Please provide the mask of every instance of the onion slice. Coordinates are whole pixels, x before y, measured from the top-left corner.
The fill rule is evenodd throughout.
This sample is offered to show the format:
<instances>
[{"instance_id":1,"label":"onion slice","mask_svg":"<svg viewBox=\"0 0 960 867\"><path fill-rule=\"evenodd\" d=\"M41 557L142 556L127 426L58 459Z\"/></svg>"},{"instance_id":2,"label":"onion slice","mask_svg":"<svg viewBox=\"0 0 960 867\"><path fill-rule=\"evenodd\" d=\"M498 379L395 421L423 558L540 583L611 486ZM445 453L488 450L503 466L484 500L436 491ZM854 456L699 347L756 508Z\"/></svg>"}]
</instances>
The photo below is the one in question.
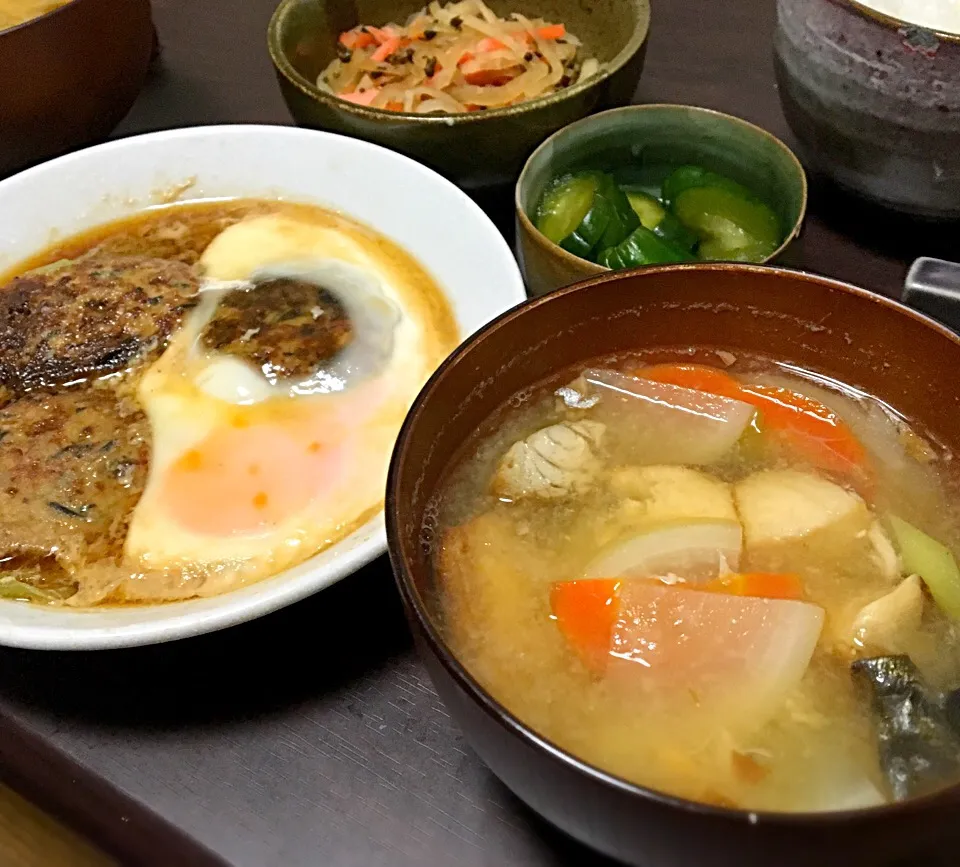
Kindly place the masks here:
<instances>
[{"instance_id":1,"label":"onion slice","mask_svg":"<svg viewBox=\"0 0 960 867\"><path fill-rule=\"evenodd\" d=\"M590 562L584 571L582 578L656 577L679 576L689 583L704 583L728 572L735 572L739 567L742 545L742 531L738 522L726 520L720 521L700 520L659 526L613 543Z\"/></svg>"}]
</instances>

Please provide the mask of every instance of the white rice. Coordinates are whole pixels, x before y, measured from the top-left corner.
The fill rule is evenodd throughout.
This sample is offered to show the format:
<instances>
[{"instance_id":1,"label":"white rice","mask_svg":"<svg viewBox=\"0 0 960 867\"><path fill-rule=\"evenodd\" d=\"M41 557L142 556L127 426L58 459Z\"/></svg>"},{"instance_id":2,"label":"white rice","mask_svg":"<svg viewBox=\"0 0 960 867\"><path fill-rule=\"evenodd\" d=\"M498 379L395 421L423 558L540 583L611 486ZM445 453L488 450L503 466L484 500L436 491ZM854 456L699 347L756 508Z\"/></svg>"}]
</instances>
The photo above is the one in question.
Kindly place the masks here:
<instances>
[{"instance_id":1,"label":"white rice","mask_svg":"<svg viewBox=\"0 0 960 867\"><path fill-rule=\"evenodd\" d=\"M863 5L906 22L949 33L960 33L960 0L859 0Z\"/></svg>"}]
</instances>

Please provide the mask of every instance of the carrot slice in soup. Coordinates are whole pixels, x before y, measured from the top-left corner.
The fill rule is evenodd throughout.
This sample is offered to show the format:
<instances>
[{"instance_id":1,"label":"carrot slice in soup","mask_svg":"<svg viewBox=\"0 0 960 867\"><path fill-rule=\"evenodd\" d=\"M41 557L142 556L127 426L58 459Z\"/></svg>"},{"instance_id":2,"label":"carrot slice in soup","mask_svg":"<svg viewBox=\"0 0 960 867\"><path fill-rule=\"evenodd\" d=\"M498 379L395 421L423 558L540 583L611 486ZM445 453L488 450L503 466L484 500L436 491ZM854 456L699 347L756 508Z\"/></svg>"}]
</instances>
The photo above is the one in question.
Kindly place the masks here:
<instances>
[{"instance_id":1,"label":"carrot slice in soup","mask_svg":"<svg viewBox=\"0 0 960 867\"><path fill-rule=\"evenodd\" d=\"M759 385L743 386L743 399L753 403L761 412L761 430L768 430L776 435L783 443L820 468L849 477L868 475L866 451L849 426L834 412L819 401L782 387Z\"/></svg>"},{"instance_id":2,"label":"carrot slice in soup","mask_svg":"<svg viewBox=\"0 0 960 867\"><path fill-rule=\"evenodd\" d=\"M704 365L690 364L660 364L641 368L635 371L634 375L650 380L704 392L733 399L744 400L741 394L741 384L735 379L719 369Z\"/></svg>"},{"instance_id":3,"label":"carrot slice in soup","mask_svg":"<svg viewBox=\"0 0 960 867\"><path fill-rule=\"evenodd\" d=\"M803 583L797 575L786 573L749 573L731 575L715 579L703 588L712 592L726 593L739 596L757 597L775 599L802 600L804 593Z\"/></svg>"},{"instance_id":4,"label":"carrot slice in soup","mask_svg":"<svg viewBox=\"0 0 960 867\"><path fill-rule=\"evenodd\" d=\"M619 615L618 592L622 582L608 579L557 582L551 592L551 607L561 632L591 668L602 669L610 649L612 631Z\"/></svg>"},{"instance_id":5,"label":"carrot slice in soup","mask_svg":"<svg viewBox=\"0 0 960 867\"><path fill-rule=\"evenodd\" d=\"M705 365L685 364L662 364L639 369L636 375L649 380L675 385L750 403L760 411L760 430L770 434L801 457L823 470L853 480L866 496L871 488L869 463L866 451L849 426L834 412L819 401L785 388L765 385L744 385L723 371Z\"/></svg>"}]
</instances>

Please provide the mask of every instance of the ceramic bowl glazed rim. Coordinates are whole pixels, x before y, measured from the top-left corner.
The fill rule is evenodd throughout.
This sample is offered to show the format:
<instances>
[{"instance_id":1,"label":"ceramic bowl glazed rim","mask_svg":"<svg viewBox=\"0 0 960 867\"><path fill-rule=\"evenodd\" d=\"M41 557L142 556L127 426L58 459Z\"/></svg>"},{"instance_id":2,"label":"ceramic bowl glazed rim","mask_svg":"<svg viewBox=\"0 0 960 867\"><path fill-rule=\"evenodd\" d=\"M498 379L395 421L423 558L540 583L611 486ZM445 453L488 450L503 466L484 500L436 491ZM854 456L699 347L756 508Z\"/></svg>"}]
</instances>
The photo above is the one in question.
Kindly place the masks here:
<instances>
[{"instance_id":1,"label":"ceramic bowl glazed rim","mask_svg":"<svg viewBox=\"0 0 960 867\"><path fill-rule=\"evenodd\" d=\"M383 506L342 540L298 564L241 587L210 597L118 607L57 608L58 614L68 610L75 621L69 625L0 624L0 645L38 651L96 651L158 644L214 632L263 617L324 590L363 568L386 552L385 497ZM276 124L227 124L177 128L143 133L82 148L0 179L0 196L20 201L22 187L30 188L34 178L43 176L52 166L83 165L91 154L120 156L143 141L173 143L209 138L228 142L235 137L263 137L337 141L356 154L396 162L415 177L426 177L455 196L463 212L487 226L490 251L511 268L510 294L519 302L524 296L522 276L508 244L484 211L455 184L416 160L381 145L330 132ZM144 617L128 623L85 628L81 620L90 614L101 614L108 610L148 612L158 610L179 613L159 622ZM326 564L313 563L316 558L346 543L348 547ZM439 285L451 302L458 296L455 286ZM462 342L469 330L461 324L457 339ZM340 206L323 202L323 207L350 212ZM349 539L366 531L366 536L349 545ZM111 218L92 222L90 227L112 222ZM384 231L370 221L362 221L377 231ZM26 604L0 601L4 605ZM147 205L129 214L142 212Z\"/></svg>"},{"instance_id":2,"label":"ceramic bowl glazed rim","mask_svg":"<svg viewBox=\"0 0 960 867\"><path fill-rule=\"evenodd\" d=\"M76 5L82 2L90 2L90 0L67 0L63 5L57 6L39 15L27 19L19 23L6 28L7 29L0 28L0 41L9 34L25 29L31 26L39 24L55 17L61 13L69 7Z\"/></svg>"},{"instance_id":3,"label":"ceramic bowl glazed rim","mask_svg":"<svg viewBox=\"0 0 960 867\"><path fill-rule=\"evenodd\" d=\"M593 287L643 274L651 277L669 271L695 271L713 273L753 273L808 282L836 289L915 320L960 347L960 337L935 320L897 301L842 281L787 267L739 263L699 263L653 266L604 274L525 301L485 325L449 356L428 381L410 409L398 437L390 465L385 509L389 554L398 587L408 612L413 612L429 648L458 686L493 720L524 743L553 757L569 768L615 791L687 812L744 823L789 827L811 826L826 827L849 821L868 821L886 816L918 813L941 798L960 792L960 783L911 800L874 807L825 812L784 813L726 808L700 803L636 784L584 761L537 732L501 704L467 670L442 635L416 587L410 566L400 552L401 516L408 506L397 499L397 487L410 440L439 381L458 374L460 361L479 343L494 338L497 330L521 317L536 316L539 308L565 296L590 291Z\"/></svg>"},{"instance_id":4,"label":"ceramic bowl glazed rim","mask_svg":"<svg viewBox=\"0 0 960 867\"><path fill-rule=\"evenodd\" d=\"M295 69L281 46L280 36L284 29L286 19L292 8L303 0L282 0L272 16L268 26L268 49L274 65L287 81L313 100L368 120L394 120L440 127L479 123L487 120L520 115L528 111L555 105L589 90L604 82L623 67L641 50L649 35L651 18L650 0L630 0L641 12L641 19L624 48L595 75L570 87L511 106L461 114L418 114L410 112L397 112L354 104L318 88Z\"/></svg>"},{"instance_id":5,"label":"ceramic bowl glazed rim","mask_svg":"<svg viewBox=\"0 0 960 867\"><path fill-rule=\"evenodd\" d=\"M960 33L953 33L907 21L873 8L858 0L840 0L861 16L870 19L888 29L898 31L906 29L912 29L932 34L941 40L960 45Z\"/></svg>"},{"instance_id":6,"label":"ceramic bowl glazed rim","mask_svg":"<svg viewBox=\"0 0 960 867\"><path fill-rule=\"evenodd\" d=\"M778 247L763 263L768 263L780 256L801 235L807 215L809 188L807 176L802 164L793 150L780 139L767 130L739 117L705 107L670 103L650 103L639 105L632 105L606 110L578 120L558 130L542 142L526 161L515 185L514 196L515 212L523 227L540 244L547 247L552 254L568 265L582 269L584 265L593 267L599 276L612 273L607 267L575 255L564 249L541 233L533 223L522 204L522 188L532 168L533 163L547 150L552 147L558 137L572 130L584 129L610 116L654 110L684 111L712 117L723 122L734 123L770 141L789 158L800 180L801 188L801 201L799 214L790 231Z\"/></svg>"}]
</instances>

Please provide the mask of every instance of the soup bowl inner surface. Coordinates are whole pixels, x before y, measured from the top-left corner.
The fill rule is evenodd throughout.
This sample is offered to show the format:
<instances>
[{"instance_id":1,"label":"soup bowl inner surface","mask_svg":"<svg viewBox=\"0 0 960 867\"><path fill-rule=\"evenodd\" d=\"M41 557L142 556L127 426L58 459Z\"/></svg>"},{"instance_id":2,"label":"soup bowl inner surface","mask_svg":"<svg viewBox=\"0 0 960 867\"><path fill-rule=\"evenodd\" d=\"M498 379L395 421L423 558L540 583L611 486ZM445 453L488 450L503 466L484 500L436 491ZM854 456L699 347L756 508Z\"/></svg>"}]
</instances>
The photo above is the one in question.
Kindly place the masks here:
<instances>
[{"instance_id":1,"label":"soup bowl inner surface","mask_svg":"<svg viewBox=\"0 0 960 867\"><path fill-rule=\"evenodd\" d=\"M502 316L461 347L435 374L411 410L395 450L388 488L387 519L390 554L416 639L439 691L482 758L506 784L541 815L589 845L633 865L798 865L890 865L914 862L920 853L941 853L956 842L956 823L949 820L960 807L960 786L904 804L866 810L818 814L754 813L706 806L653 792L592 768L546 740L509 713L471 677L447 645L433 597L433 552L438 533L434 506L449 469L474 431L514 394L569 367L597 357L655 347L708 346L767 357L826 375L876 396L937 435L950 450L960 449L960 393L943 374L960 362L960 338L933 321L893 301L835 281L798 272L761 266L716 264L651 268L600 277L531 301Z\"/></svg>"}]
</instances>

